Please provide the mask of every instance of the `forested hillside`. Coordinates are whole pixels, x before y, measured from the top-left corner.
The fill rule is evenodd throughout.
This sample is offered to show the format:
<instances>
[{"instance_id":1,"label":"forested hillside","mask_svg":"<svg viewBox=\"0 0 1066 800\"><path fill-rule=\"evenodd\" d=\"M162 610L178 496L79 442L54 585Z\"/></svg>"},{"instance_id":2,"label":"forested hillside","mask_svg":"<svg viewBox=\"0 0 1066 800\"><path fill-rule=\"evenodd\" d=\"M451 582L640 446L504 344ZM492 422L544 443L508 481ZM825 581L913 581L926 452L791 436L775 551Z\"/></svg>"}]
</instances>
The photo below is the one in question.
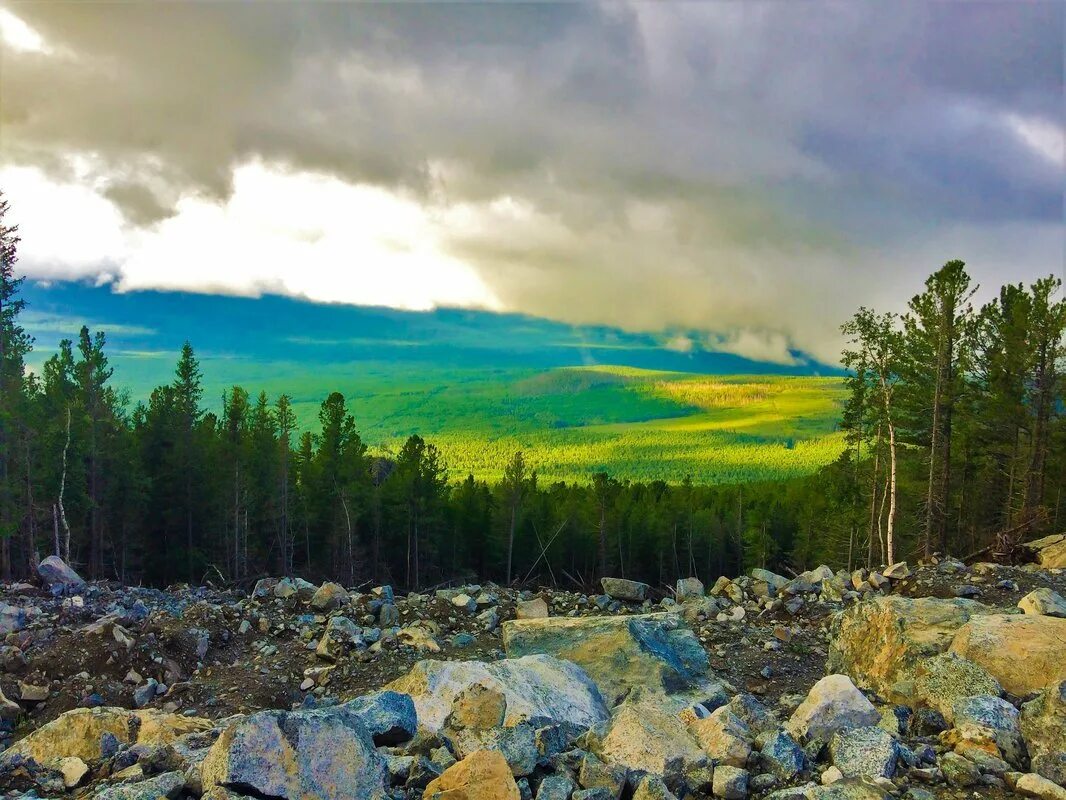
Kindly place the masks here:
<instances>
[{"instance_id":1,"label":"forested hillside","mask_svg":"<svg viewBox=\"0 0 1066 800\"><path fill-rule=\"evenodd\" d=\"M598 470L585 482L548 481L537 475L539 465L503 442L477 455L497 464L492 482L450 471L445 454L456 445L445 430L430 439L411 434L387 457L370 452L344 395L334 391L318 406L316 423L301 431L291 398L232 387L218 411L207 411L200 364L187 343L170 381L155 388L146 401L129 406L114 385L103 333L84 328L33 372L24 369L33 343L22 326L15 229L4 227L0 292L0 567L4 577L29 573L38 559L55 551L93 577L153 583L247 580L270 572L424 587L462 577L584 585L607 573L659 583L694 574L706 579L752 565L801 570L823 561L836 565L878 564L939 550L963 554L989 546L1006 554L1024 538L1060 526L1066 461L1062 368L1066 309L1059 281L1049 278L1030 286L1007 286L985 307L972 308L972 285L961 262L950 262L930 278L902 317L862 309L846 325L847 398L841 421L844 455L808 478L727 483L716 473L671 483ZM686 407L704 422L709 458L724 457L720 431L777 392L799 403L813 378L711 383L691 378L665 381L642 375L643 403ZM538 380L596 382L615 392L625 374L575 371ZM634 464L662 456L655 441L632 440ZM726 454L742 472L758 454L742 450ZM783 453L803 446L799 436L777 448ZM634 421L615 418L602 420L605 428ZM529 386L532 405L544 387Z\"/></svg>"}]
</instances>

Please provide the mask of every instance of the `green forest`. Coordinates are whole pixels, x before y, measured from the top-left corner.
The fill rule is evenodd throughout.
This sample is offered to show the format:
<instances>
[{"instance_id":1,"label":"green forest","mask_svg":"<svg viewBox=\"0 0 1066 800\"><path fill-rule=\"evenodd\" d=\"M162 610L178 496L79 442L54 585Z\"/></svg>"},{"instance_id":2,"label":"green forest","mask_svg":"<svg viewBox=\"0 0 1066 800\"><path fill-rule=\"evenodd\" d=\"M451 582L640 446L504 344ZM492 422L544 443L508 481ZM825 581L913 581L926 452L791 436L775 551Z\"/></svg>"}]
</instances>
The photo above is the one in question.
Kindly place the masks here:
<instances>
[{"instance_id":1,"label":"green forest","mask_svg":"<svg viewBox=\"0 0 1066 800\"><path fill-rule=\"evenodd\" d=\"M608 573L667 585L679 576L697 575L706 581L753 566L796 571L824 562L836 566L875 565L942 552L964 555L984 550L1009 559L1020 542L1061 525L1066 464L1063 370L1066 307L1057 278L1002 287L994 299L978 308L964 263L953 260L931 275L900 315L862 308L843 325L845 379L683 376L604 368L556 370L526 377L525 428L476 440L448 431L443 403L439 432L396 438L386 450L369 446L348 397L331 392L310 415L287 395L228 388L220 407L211 407L193 346L185 344L170 381L132 405L114 383L103 332L83 328L33 371L25 369L33 342L22 326L16 228L2 224L7 201L0 201L0 571L4 578L30 575L38 559L55 552L91 577L163 586L178 581L242 584L269 573L424 588L466 579L587 586ZM560 401L538 418L537 405L546 393L579 399L589 389L617 394L612 417L569 428ZM664 455L666 419L685 435L693 475L668 481L647 466ZM572 437L538 464L537 424ZM604 453L620 445L629 448L621 459Z\"/></svg>"}]
</instances>

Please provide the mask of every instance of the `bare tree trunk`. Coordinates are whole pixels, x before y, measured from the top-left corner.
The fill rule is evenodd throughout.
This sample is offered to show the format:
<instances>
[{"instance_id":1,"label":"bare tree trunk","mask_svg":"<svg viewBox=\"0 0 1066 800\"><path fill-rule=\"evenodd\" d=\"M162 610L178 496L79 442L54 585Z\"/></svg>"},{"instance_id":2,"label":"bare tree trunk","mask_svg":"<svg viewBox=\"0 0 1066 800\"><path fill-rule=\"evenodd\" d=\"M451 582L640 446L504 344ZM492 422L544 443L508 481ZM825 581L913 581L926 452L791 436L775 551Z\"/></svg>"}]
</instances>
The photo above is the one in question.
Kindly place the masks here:
<instances>
[{"instance_id":1,"label":"bare tree trunk","mask_svg":"<svg viewBox=\"0 0 1066 800\"><path fill-rule=\"evenodd\" d=\"M870 520L869 527L868 546L867 567L871 566L872 560L875 525L875 511L877 503L878 489L878 476L880 464L880 448L882 441L882 427L879 423L877 431L877 437L874 452L875 457L874 459L871 484ZM880 532L878 537L880 540Z\"/></svg>"},{"instance_id":2,"label":"bare tree trunk","mask_svg":"<svg viewBox=\"0 0 1066 800\"><path fill-rule=\"evenodd\" d=\"M896 515L897 475L896 443L895 438L895 427L890 418L887 424L889 433L890 453L890 496L888 518L886 529L887 564L895 563L894 544L894 531Z\"/></svg>"},{"instance_id":3,"label":"bare tree trunk","mask_svg":"<svg viewBox=\"0 0 1066 800\"><path fill-rule=\"evenodd\" d=\"M67 455L71 437L71 411L68 405L66 417L66 439L62 454L62 468L60 489L58 497L58 506L59 514L65 533L62 558L70 565L70 544L71 534L63 503L64 498L67 466Z\"/></svg>"},{"instance_id":4,"label":"bare tree trunk","mask_svg":"<svg viewBox=\"0 0 1066 800\"><path fill-rule=\"evenodd\" d=\"M515 534L517 514L517 502L512 498L508 540L507 562L506 575L506 585L510 587L512 578L512 565L513 549Z\"/></svg>"}]
</instances>

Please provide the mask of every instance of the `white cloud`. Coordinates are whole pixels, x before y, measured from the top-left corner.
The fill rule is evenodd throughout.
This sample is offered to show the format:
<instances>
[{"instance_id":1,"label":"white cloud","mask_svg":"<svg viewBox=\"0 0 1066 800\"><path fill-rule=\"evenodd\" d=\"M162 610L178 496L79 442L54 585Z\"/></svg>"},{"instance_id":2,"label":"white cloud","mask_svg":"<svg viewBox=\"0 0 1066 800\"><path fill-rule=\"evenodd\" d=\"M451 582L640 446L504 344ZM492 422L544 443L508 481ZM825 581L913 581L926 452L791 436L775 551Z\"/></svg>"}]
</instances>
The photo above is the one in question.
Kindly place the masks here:
<instances>
[{"instance_id":1,"label":"white cloud","mask_svg":"<svg viewBox=\"0 0 1066 800\"><path fill-rule=\"evenodd\" d=\"M706 350L731 354L754 360L792 366L801 363L792 353L790 343L785 335L771 331L744 329L740 329L726 333L710 335L705 344Z\"/></svg>"},{"instance_id":2,"label":"white cloud","mask_svg":"<svg viewBox=\"0 0 1066 800\"><path fill-rule=\"evenodd\" d=\"M1012 113L1006 116L1007 122L1012 131L1033 151L1048 161L1061 167L1066 165L1066 133L1062 126L1036 117L1027 117Z\"/></svg>"},{"instance_id":3,"label":"white cloud","mask_svg":"<svg viewBox=\"0 0 1066 800\"><path fill-rule=\"evenodd\" d=\"M7 9L0 8L0 39L6 45L16 51L48 54L50 49L41 35L25 22Z\"/></svg>"},{"instance_id":4,"label":"white cloud","mask_svg":"<svg viewBox=\"0 0 1066 800\"><path fill-rule=\"evenodd\" d=\"M445 305L499 309L499 301L468 265L445 252L442 242L449 214L385 189L345 183L339 179L305 172L290 172L262 163L248 163L234 170L234 193L223 203L190 195L179 200L175 215L146 228L129 225L110 201L88 187L54 182L34 168L6 168L0 172L0 180L12 201L12 214L22 233L21 266L30 276L112 278L118 290L163 289L255 295L268 291L316 300L423 310ZM463 216L477 218L478 208L466 207ZM500 206L510 214L510 204Z\"/></svg>"}]
</instances>

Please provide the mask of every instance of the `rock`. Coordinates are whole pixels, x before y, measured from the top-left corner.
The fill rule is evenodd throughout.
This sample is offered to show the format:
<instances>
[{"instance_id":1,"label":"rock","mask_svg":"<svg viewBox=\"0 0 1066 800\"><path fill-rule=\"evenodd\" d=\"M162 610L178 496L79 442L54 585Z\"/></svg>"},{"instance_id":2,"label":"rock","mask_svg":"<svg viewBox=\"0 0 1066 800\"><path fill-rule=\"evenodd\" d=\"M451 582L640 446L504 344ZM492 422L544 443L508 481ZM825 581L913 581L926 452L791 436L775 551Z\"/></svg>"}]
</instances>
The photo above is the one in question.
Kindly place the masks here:
<instances>
[{"instance_id":1,"label":"rock","mask_svg":"<svg viewBox=\"0 0 1066 800\"><path fill-rule=\"evenodd\" d=\"M23 712L21 706L7 698L0 687L0 720L14 722Z\"/></svg>"},{"instance_id":2,"label":"rock","mask_svg":"<svg viewBox=\"0 0 1066 800\"><path fill-rule=\"evenodd\" d=\"M291 712L265 711L247 716L228 726L211 747L201 765L201 778L204 791L217 787L232 788L243 794L291 800L331 800L338 797L358 797L370 800L384 800L387 796L384 786L386 771L384 759L375 751L370 733L356 714L339 707Z\"/></svg>"},{"instance_id":3,"label":"rock","mask_svg":"<svg viewBox=\"0 0 1066 800\"><path fill-rule=\"evenodd\" d=\"M443 725L448 731L466 729L485 730L503 726L506 720L507 700L505 695L501 692L481 684L474 684L457 694L452 703L452 708Z\"/></svg>"},{"instance_id":4,"label":"rock","mask_svg":"<svg viewBox=\"0 0 1066 800\"><path fill-rule=\"evenodd\" d=\"M423 794L424 800L520 800L520 793L506 761L500 753L492 750L479 750L446 769L443 774L429 783Z\"/></svg>"},{"instance_id":5,"label":"rock","mask_svg":"<svg viewBox=\"0 0 1066 800\"><path fill-rule=\"evenodd\" d=\"M974 615L989 612L987 607L973 600L923 598L917 599L888 595L857 603L834 617L831 630L827 670L847 674L860 686L873 690L890 701L910 705L914 704L914 674L918 665L927 659L947 650L959 629Z\"/></svg>"},{"instance_id":6,"label":"rock","mask_svg":"<svg viewBox=\"0 0 1066 800\"><path fill-rule=\"evenodd\" d=\"M577 785L569 777L559 774L551 774L544 777L538 789L536 796L536 800L569 800Z\"/></svg>"},{"instance_id":7,"label":"rock","mask_svg":"<svg viewBox=\"0 0 1066 800\"><path fill-rule=\"evenodd\" d=\"M472 612L476 610L477 606L476 600L468 594L461 592L453 597L451 600L452 605L456 608L468 612Z\"/></svg>"},{"instance_id":8,"label":"rock","mask_svg":"<svg viewBox=\"0 0 1066 800\"><path fill-rule=\"evenodd\" d=\"M541 598L538 597L528 601L519 601L516 605L516 619L539 619L549 617L549 611L547 603Z\"/></svg>"},{"instance_id":9,"label":"rock","mask_svg":"<svg viewBox=\"0 0 1066 800\"><path fill-rule=\"evenodd\" d=\"M159 800L163 798L173 799L179 797L185 784L185 774L178 771L170 771L137 783L119 785L104 789L94 795L94 800Z\"/></svg>"},{"instance_id":10,"label":"rock","mask_svg":"<svg viewBox=\"0 0 1066 800\"><path fill-rule=\"evenodd\" d=\"M980 771L973 762L953 752L948 752L941 755L938 759L938 764L948 785L957 788L966 788L980 782Z\"/></svg>"},{"instance_id":11,"label":"rock","mask_svg":"<svg viewBox=\"0 0 1066 800\"><path fill-rule=\"evenodd\" d=\"M1025 746L1022 740L1020 727L1019 712L1013 705L997 697L986 695L979 695L957 699L953 707L953 720L956 729L964 733L968 726L979 728L988 733L1006 760L1015 765L1021 765L1025 756Z\"/></svg>"},{"instance_id":12,"label":"rock","mask_svg":"<svg viewBox=\"0 0 1066 800\"><path fill-rule=\"evenodd\" d=\"M317 590L317 587L307 581L300 578L283 578L276 583L273 589L273 593L276 598L287 599L294 596L298 599L306 601L311 599Z\"/></svg>"},{"instance_id":13,"label":"rock","mask_svg":"<svg viewBox=\"0 0 1066 800\"><path fill-rule=\"evenodd\" d=\"M26 627L32 617L36 615L36 609L28 609L0 602L0 636L5 636L10 633L16 632Z\"/></svg>"},{"instance_id":14,"label":"rock","mask_svg":"<svg viewBox=\"0 0 1066 800\"><path fill-rule=\"evenodd\" d=\"M554 617L545 619L509 621L503 624L503 642L505 651L510 658L540 653L571 661L581 666L592 679L609 705L614 705L632 689L638 687L670 693L694 687L706 679L709 666L707 654L683 619L674 614L656 614L610 617Z\"/></svg>"},{"instance_id":15,"label":"rock","mask_svg":"<svg viewBox=\"0 0 1066 800\"><path fill-rule=\"evenodd\" d=\"M316 649L316 655L324 660L335 661L342 656L346 647L360 647L364 646L361 629L347 617L338 615L330 618Z\"/></svg>"},{"instance_id":16,"label":"rock","mask_svg":"<svg viewBox=\"0 0 1066 800\"><path fill-rule=\"evenodd\" d=\"M1045 569L1066 568L1066 534L1054 534L1025 544L1027 548L1034 553L1040 566Z\"/></svg>"},{"instance_id":17,"label":"rock","mask_svg":"<svg viewBox=\"0 0 1066 800\"><path fill-rule=\"evenodd\" d=\"M677 800L676 796L671 792L664 781L656 775L644 775L638 781L634 789L632 796L632 800Z\"/></svg>"},{"instance_id":18,"label":"rock","mask_svg":"<svg viewBox=\"0 0 1066 800\"><path fill-rule=\"evenodd\" d=\"M817 682L790 718L788 728L794 736L827 743L837 732L849 729L877 725L880 715L867 698L860 692L846 675L834 674L828 675Z\"/></svg>"},{"instance_id":19,"label":"rock","mask_svg":"<svg viewBox=\"0 0 1066 800\"><path fill-rule=\"evenodd\" d=\"M523 723L510 727L497 727L479 730L472 728L448 732L449 741L454 748L457 757L464 758L477 751L490 750L498 752L503 756L512 775L517 778L530 775L536 767L539 757L535 731L530 724Z\"/></svg>"},{"instance_id":20,"label":"rock","mask_svg":"<svg viewBox=\"0 0 1066 800\"><path fill-rule=\"evenodd\" d=\"M331 582L325 582L315 591L310 600L310 604L313 609L320 611L334 610L348 604L350 600L349 594L345 588L339 584Z\"/></svg>"},{"instance_id":21,"label":"rock","mask_svg":"<svg viewBox=\"0 0 1066 800\"><path fill-rule=\"evenodd\" d=\"M706 718L690 720L688 729L705 753L718 764L723 764L738 767L744 767L751 752L752 732L746 723L742 720L726 705L717 709Z\"/></svg>"},{"instance_id":22,"label":"rock","mask_svg":"<svg viewBox=\"0 0 1066 800\"><path fill-rule=\"evenodd\" d=\"M698 600L704 597L705 588L703 583L696 577L677 579L676 586L675 597L678 602L684 602L690 600Z\"/></svg>"},{"instance_id":23,"label":"rock","mask_svg":"<svg viewBox=\"0 0 1066 800\"><path fill-rule=\"evenodd\" d=\"M1018 607L1026 614L1043 615L1061 618L1066 618L1066 600L1056 592L1048 588L1039 588L1029 593L1018 602Z\"/></svg>"},{"instance_id":24,"label":"rock","mask_svg":"<svg viewBox=\"0 0 1066 800\"><path fill-rule=\"evenodd\" d=\"M624 766L607 764L593 754L587 752L582 760L578 776L578 781L583 788L590 790L601 789L606 791L609 797L620 798L626 783L628 771Z\"/></svg>"},{"instance_id":25,"label":"rock","mask_svg":"<svg viewBox=\"0 0 1066 800\"><path fill-rule=\"evenodd\" d=\"M19 697L23 702L30 703L39 703L48 699L49 695L49 687L47 684L43 685L36 685L23 682L19 682Z\"/></svg>"},{"instance_id":26,"label":"rock","mask_svg":"<svg viewBox=\"0 0 1066 800\"><path fill-rule=\"evenodd\" d=\"M986 670L970 661L951 653L944 653L920 662L915 669L914 694L917 701L938 711L950 722L952 718L954 702L960 698L980 694L992 695L998 697L1002 694L1002 687Z\"/></svg>"},{"instance_id":27,"label":"rock","mask_svg":"<svg viewBox=\"0 0 1066 800\"><path fill-rule=\"evenodd\" d=\"M105 707L89 709L74 709L63 714L53 721L42 726L0 753L0 766L12 763L15 757L31 758L42 765L67 757L76 757L87 763L96 763L102 759L101 739L109 735L122 744L131 744L135 741L136 719L130 711L118 708Z\"/></svg>"},{"instance_id":28,"label":"rock","mask_svg":"<svg viewBox=\"0 0 1066 800\"><path fill-rule=\"evenodd\" d=\"M764 770L771 773L781 780L790 781L806 768L806 758L803 751L792 737L786 731L780 730L771 734L763 741L760 753L760 762Z\"/></svg>"},{"instance_id":29,"label":"rock","mask_svg":"<svg viewBox=\"0 0 1066 800\"><path fill-rule=\"evenodd\" d=\"M274 587L278 584L278 579L269 577L259 579L254 586L252 593L252 597L259 599L263 599L272 595Z\"/></svg>"},{"instance_id":30,"label":"rock","mask_svg":"<svg viewBox=\"0 0 1066 800\"><path fill-rule=\"evenodd\" d=\"M429 652L440 652L441 649L439 644L431 633L422 625L414 624L401 629L397 634L397 638L400 643L413 648Z\"/></svg>"},{"instance_id":31,"label":"rock","mask_svg":"<svg viewBox=\"0 0 1066 800\"><path fill-rule=\"evenodd\" d=\"M500 622L500 616L497 608L493 607L485 610L477 615L477 619L485 630L491 632L497 629Z\"/></svg>"},{"instance_id":32,"label":"rock","mask_svg":"<svg viewBox=\"0 0 1066 800\"><path fill-rule=\"evenodd\" d=\"M62 776L65 788L70 789L77 786L89 771L89 768L83 760L75 756L61 758L58 762L57 767Z\"/></svg>"},{"instance_id":33,"label":"rock","mask_svg":"<svg viewBox=\"0 0 1066 800\"><path fill-rule=\"evenodd\" d=\"M53 555L47 557L40 562L37 568L38 575L47 586L61 586L74 589L87 585L84 579L58 556Z\"/></svg>"},{"instance_id":34,"label":"rock","mask_svg":"<svg viewBox=\"0 0 1066 800\"><path fill-rule=\"evenodd\" d=\"M378 623L383 628L391 628L400 626L400 615L397 606L391 603L383 603L379 609L378 614Z\"/></svg>"},{"instance_id":35,"label":"rock","mask_svg":"<svg viewBox=\"0 0 1066 800\"><path fill-rule=\"evenodd\" d=\"M891 797L882 787L873 782L856 779L841 779L828 785L812 787L806 791L805 796L806 800L887 800Z\"/></svg>"},{"instance_id":36,"label":"rock","mask_svg":"<svg viewBox=\"0 0 1066 800\"><path fill-rule=\"evenodd\" d=\"M911 572L906 562L897 562L883 570L883 576L891 580L902 580L910 576Z\"/></svg>"},{"instance_id":37,"label":"rock","mask_svg":"<svg viewBox=\"0 0 1066 800\"><path fill-rule=\"evenodd\" d=\"M833 765L838 768L845 778L874 778L878 777L891 778L895 773L898 750L898 745L895 739L882 728L874 726L845 729L836 733L830 741L829 750Z\"/></svg>"},{"instance_id":38,"label":"rock","mask_svg":"<svg viewBox=\"0 0 1066 800\"><path fill-rule=\"evenodd\" d=\"M677 714L657 696L641 694L628 698L614 710L611 720L599 734L594 751L604 762L659 775L706 763L706 755L696 743Z\"/></svg>"},{"instance_id":39,"label":"rock","mask_svg":"<svg viewBox=\"0 0 1066 800\"><path fill-rule=\"evenodd\" d=\"M1005 691L1017 696L1024 697L1066 677L1066 620L1045 616L996 614L975 616L958 630L951 644L951 651L978 664L999 681Z\"/></svg>"},{"instance_id":40,"label":"rock","mask_svg":"<svg viewBox=\"0 0 1066 800\"><path fill-rule=\"evenodd\" d=\"M155 698L159 684L153 677L146 682L135 689L133 694L134 704L136 708L142 708L147 705Z\"/></svg>"},{"instance_id":41,"label":"rock","mask_svg":"<svg viewBox=\"0 0 1066 800\"><path fill-rule=\"evenodd\" d=\"M412 739L417 731L417 718L415 706L410 696L392 691L381 691L355 698L344 705L345 709L355 714L369 731L376 746L393 746Z\"/></svg>"},{"instance_id":42,"label":"rock","mask_svg":"<svg viewBox=\"0 0 1066 800\"><path fill-rule=\"evenodd\" d=\"M747 795L749 774L746 770L725 765L715 767L713 775L713 795L724 800L743 800Z\"/></svg>"},{"instance_id":43,"label":"rock","mask_svg":"<svg viewBox=\"0 0 1066 800\"><path fill-rule=\"evenodd\" d=\"M622 578L612 578L606 577L601 579L601 584L605 593L613 599L634 602L642 602L647 599L647 593L650 588L647 584Z\"/></svg>"},{"instance_id":44,"label":"rock","mask_svg":"<svg viewBox=\"0 0 1066 800\"><path fill-rule=\"evenodd\" d=\"M1021 776L1016 780L1015 790L1020 794L1045 800L1066 800L1066 789L1037 774L1029 773Z\"/></svg>"},{"instance_id":45,"label":"rock","mask_svg":"<svg viewBox=\"0 0 1066 800\"><path fill-rule=\"evenodd\" d=\"M475 684L481 684L504 695L507 702L507 725L514 725L527 720L546 720L559 724L571 724L581 729L589 728L608 719L608 712L596 687L585 672L575 664L544 655L534 655L488 663L476 661L443 661L425 660L417 662L408 674L389 684L384 688L411 695L415 705L419 724L431 731L439 731L452 710L453 701L462 692Z\"/></svg>"},{"instance_id":46,"label":"rock","mask_svg":"<svg viewBox=\"0 0 1066 800\"><path fill-rule=\"evenodd\" d=\"M1032 763L1033 771L1062 786L1066 786L1066 681L1060 681L1049 686L1035 699L1022 705L1019 723Z\"/></svg>"}]
</instances>

